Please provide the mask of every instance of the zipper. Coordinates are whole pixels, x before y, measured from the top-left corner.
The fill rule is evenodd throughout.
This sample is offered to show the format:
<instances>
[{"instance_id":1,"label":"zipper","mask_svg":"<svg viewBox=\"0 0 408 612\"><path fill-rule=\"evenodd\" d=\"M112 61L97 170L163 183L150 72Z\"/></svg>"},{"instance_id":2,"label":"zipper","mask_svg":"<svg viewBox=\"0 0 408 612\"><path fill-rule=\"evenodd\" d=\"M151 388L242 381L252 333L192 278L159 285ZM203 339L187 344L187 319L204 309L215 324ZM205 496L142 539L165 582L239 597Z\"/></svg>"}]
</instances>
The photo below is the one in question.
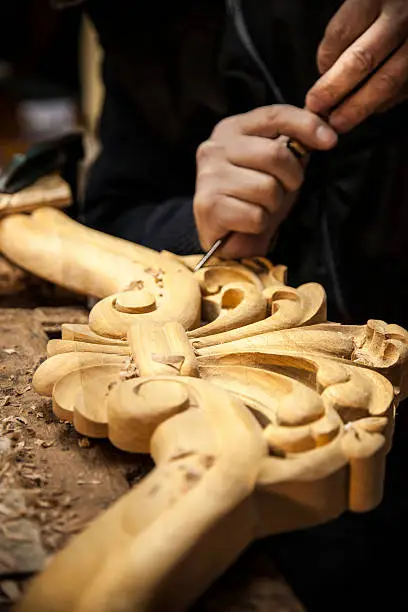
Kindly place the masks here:
<instances>
[{"instance_id":1,"label":"zipper","mask_svg":"<svg viewBox=\"0 0 408 612\"><path fill-rule=\"evenodd\" d=\"M277 104L283 104L287 103L282 92L258 51L248 30L244 17L241 0L227 0L227 11L233 22L239 39L249 55L261 73L275 99ZM351 319L342 288L334 256L326 209L320 205L320 227L322 242L323 253L326 260L327 269L332 284L334 301L339 312L345 322L350 322Z\"/></svg>"}]
</instances>

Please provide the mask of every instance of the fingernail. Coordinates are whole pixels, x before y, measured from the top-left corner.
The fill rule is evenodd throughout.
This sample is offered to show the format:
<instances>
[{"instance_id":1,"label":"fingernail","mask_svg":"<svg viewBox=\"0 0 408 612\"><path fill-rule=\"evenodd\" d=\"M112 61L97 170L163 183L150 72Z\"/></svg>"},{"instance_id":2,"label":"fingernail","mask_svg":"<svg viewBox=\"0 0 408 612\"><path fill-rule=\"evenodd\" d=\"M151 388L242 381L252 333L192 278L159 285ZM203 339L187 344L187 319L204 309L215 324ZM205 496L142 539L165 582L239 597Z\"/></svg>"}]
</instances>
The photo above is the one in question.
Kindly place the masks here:
<instances>
[{"instance_id":1,"label":"fingernail","mask_svg":"<svg viewBox=\"0 0 408 612\"><path fill-rule=\"evenodd\" d=\"M317 130L316 135L321 144L325 146L334 146L337 141L337 136L335 132L329 127L324 125L320 125Z\"/></svg>"}]
</instances>

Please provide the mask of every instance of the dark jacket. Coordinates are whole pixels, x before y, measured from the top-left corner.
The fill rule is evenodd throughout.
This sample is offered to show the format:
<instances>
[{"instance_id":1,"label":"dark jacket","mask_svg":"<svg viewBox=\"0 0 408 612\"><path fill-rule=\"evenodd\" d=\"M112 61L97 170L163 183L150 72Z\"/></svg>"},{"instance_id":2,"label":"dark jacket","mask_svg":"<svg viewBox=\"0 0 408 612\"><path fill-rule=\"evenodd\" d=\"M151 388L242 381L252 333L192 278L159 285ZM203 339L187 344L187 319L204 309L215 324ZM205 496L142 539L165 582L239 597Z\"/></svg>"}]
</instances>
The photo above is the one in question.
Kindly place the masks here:
<instances>
[{"instance_id":1,"label":"dark jacket","mask_svg":"<svg viewBox=\"0 0 408 612\"><path fill-rule=\"evenodd\" d=\"M96 27L105 51L104 72L106 95L100 127L103 150L90 174L84 212L86 224L157 249L168 249L181 254L201 251L191 209L195 183L195 155L198 145L210 136L212 128L224 117L282 101L303 107L306 92L317 79L316 51L328 21L343 2L336 0L228 0L226 5L220 0L178 0L174 2L137 2L133 0L89 0L85 5ZM307 172L307 179L295 209L282 227L272 260L289 266L289 282L295 285L309 281L322 282L329 294L330 316L342 319L386 318L407 325L406 311L408 267L404 246L408 237L407 190L407 105L402 105L390 113L374 117L342 139L334 152L314 155Z\"/></svg>"}]
</instances>

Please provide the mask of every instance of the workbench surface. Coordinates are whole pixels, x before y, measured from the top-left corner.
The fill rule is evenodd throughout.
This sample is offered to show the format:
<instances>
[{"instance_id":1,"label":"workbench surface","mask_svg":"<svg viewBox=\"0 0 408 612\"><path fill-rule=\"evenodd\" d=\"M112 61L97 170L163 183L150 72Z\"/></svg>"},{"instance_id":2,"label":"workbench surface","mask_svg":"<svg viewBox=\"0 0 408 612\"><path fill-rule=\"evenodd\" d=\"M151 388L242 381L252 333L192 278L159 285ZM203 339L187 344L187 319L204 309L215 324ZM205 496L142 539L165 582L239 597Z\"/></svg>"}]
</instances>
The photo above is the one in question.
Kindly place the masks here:
<instances>
[{"instance_id":1,"label":"workbench surface","mask_svg":"<svg viewBox=\"0 0 408 612\"><path fill-rule=\"evenodd\" d=\"M45 357L48 338L59 337L61 323L87 323L87 311L75 296L70 296L11 267L0 256L0 612L10 610L13 602L18 600L29 577L41 570L48 557L63 547L70 537L83 529L85 525L142 478L154 466L149 457L122 453L106 441L92 441L76 433L72 425L57 419L52 413L51 400L38 396L31 387L32 374ZM247 610L262 612L300 612L304 610L275 566L270 552L262 541L251 548L210 590L194 607L194 612L237 612Z\"/></svg>"}]
</instances>

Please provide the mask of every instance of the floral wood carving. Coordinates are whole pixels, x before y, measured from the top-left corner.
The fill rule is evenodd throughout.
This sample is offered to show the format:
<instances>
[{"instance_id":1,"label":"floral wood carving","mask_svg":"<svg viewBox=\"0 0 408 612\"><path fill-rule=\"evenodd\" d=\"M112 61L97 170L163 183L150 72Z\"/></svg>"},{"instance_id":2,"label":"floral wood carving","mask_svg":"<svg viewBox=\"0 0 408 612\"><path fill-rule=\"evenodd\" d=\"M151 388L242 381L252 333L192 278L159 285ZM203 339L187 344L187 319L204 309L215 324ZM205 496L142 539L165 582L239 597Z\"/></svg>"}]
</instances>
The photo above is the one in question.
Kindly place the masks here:
<instances>
[{"instance_id":1,"label":"floral wood carving","mask_svg":"<svg viewBox=\"0 0 408 612\"><path fill-rule=\"evenodd\" d=\"M90 437L107 438L124 452L151 453L157 468L70 543L32 583L18 610L25 612L119 612L184 610L223 572L253 539L325 522L348 510L364 513L381 502L386 454L390 447L397 403L408 394L407 371L408 332L397 326L371 320L364 326L345 326L327 322L324 290L313 283L295 289L285 285L285 270L262 259L237 262L218 262L194 275L195 257L178 258L168 253L158 253L85 229L56 211L43 209L28 217L15 215L0 222L0 246L10 259L36 273L65 286L101 298L90 313L89 325L63 325L62 339L49 341L47 358L34 375L33 385L40 394L52 397L54 412L61 418L72 421L79 432Z\"/></svg>"}]
</instances>

